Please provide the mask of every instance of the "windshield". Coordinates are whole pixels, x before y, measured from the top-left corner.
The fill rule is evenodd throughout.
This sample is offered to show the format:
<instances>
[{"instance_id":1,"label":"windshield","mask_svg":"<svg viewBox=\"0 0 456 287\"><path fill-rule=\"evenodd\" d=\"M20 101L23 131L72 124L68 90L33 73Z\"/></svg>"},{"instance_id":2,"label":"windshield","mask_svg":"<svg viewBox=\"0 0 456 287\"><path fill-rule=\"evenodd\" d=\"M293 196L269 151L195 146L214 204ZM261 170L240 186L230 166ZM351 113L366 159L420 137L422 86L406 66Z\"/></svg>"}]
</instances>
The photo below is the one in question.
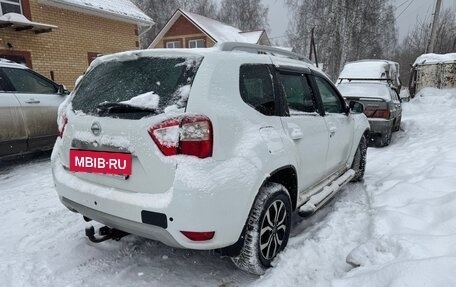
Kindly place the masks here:
<instances>
[{"instance_id":1,"label":"windshield","mask_svg":"<svg viewBox=\"0 0 456 287\"><path fill-rule=\"evenodd\" d=\"M76 89L72 104L74 111L80 111L87 114L93 115L137 119L145 116L162 113L165 108L185 108L193 79L202 58L198 57L158 58L147 57L125 61L112 61L101 63L87 73L81 81Z\"/></svg>"}]
</instances>

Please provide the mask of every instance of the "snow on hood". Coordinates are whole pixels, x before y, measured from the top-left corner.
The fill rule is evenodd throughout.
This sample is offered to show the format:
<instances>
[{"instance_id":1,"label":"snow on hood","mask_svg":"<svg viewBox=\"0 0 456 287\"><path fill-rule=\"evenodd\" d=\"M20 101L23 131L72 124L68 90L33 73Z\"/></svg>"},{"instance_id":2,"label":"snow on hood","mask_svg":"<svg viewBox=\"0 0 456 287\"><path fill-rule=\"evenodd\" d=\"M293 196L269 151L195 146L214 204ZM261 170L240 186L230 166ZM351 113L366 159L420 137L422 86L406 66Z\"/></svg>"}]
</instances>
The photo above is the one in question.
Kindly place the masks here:
<instances>
[{"instance_id":1,"label":"snow on hood","mask_svg":"<svg viewBox=\"0 0 456 287\"><path fill-rule=\"evenodd\" d=\"M455 62L456 64L456 53L440 54L428 53L430 54L424 54L418 57L415 61L413 65L413 66L417 65L426 64L447 63L451 63Z\"/></svg>"},{"instance_id":2,"label":"snow on hood","mask_svg":"<svg viewBox=\"0 0 456 287\"><path fill-rule=\"evenodd\" d=\"M159 105L160 96L151 91L134 97L129 100L125 101L121 101L120 103L125 104L132 106L137 107L152 109L157 109Z\"/></svg>"}]
</instances>

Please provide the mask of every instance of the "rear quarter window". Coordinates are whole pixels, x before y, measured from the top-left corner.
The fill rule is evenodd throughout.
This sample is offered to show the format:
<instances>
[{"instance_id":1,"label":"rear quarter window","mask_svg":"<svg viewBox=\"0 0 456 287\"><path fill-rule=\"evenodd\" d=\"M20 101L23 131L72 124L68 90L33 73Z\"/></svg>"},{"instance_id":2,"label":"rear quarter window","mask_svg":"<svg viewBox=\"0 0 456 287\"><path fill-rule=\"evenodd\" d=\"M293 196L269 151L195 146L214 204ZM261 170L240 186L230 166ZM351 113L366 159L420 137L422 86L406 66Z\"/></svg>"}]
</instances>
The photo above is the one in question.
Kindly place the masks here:
<instances>
[{"instance_id":1,"label":"rear quarter window","mask_svg":"<svg viewBox=\"0 0 456 287\"><path fill-rule=\"evenodd\" d=\"M267 65L261 64L245 64L240 67L240 78L239 83L240 93L243 100L246 103L262 114L270 116L275 115L276 106L273 87L272 76Z\"/></svg>"}]
</instances>

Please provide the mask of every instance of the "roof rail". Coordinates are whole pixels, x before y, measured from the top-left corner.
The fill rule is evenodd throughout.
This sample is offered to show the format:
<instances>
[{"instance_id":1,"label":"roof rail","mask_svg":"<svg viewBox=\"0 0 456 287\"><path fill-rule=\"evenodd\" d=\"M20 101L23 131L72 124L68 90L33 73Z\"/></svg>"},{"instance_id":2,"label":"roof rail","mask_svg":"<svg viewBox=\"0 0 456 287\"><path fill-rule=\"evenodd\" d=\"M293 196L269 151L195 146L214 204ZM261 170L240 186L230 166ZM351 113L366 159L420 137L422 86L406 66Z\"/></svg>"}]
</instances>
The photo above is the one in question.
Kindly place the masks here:
<instances>
[{"instance_id":1,"label":"roof rail","mask_svg":"<svg viewBox=\"0 0 456 287\"><path fill-rule=\"evenodd\" d=\"M344 80L348 80L349 82L354 81L384 81L391 82L392 84L393 80L392 79L382 78L338 78L339 83L340 83Z\"/></svg>"},{"instance_id":2,"label":"roof rail","mask_svg":"<svg viewBox=\"0 0 456 287\"><path fill-rule=\"evenodd\" d=\"M259 54L279 55L285 57L305 62L309 64L313 64L309 59L296 53L287 51L283 49L267 46L253 44L240 42L223 42L225 43L220 43L215 46L222 51L242 51L250 53Z\"/></svg>"}]
</instances>

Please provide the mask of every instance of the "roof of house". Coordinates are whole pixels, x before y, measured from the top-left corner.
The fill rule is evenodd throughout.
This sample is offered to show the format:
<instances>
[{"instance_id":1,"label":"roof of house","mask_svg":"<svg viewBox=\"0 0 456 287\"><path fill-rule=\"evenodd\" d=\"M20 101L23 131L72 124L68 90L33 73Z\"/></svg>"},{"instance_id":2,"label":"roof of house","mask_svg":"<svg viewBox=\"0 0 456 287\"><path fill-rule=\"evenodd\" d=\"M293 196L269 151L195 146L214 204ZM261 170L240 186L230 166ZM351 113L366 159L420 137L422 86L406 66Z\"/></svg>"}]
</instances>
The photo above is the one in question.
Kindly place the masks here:
<instances>
[{"instance_id":1,"label":"roof of house","mask_svg":"<svg viewBox=\"0 0 456 287\"><path fill-rule=\"evenodd\" d=\"M224 42L243 42L257 44L265 32L264 30L244 32L239 29L216 20L193 13L178 9L173 15L151 44L149 48L155 47L161 39L181 16L185 17L187 19L200 29L206 35L217 43Z\"/></svg>"},{"instance_id":2,"label":"roof of house","mask_svg":"<svg viewBox=\"0 0 456 287\"><path fill-rule=\"evenodd\" d=\"M142 25L149 25L154 24L153 20L148 16L129 0L39 0L39 3L76 11L121 21Z\"/></svg>"}]
</instances>

